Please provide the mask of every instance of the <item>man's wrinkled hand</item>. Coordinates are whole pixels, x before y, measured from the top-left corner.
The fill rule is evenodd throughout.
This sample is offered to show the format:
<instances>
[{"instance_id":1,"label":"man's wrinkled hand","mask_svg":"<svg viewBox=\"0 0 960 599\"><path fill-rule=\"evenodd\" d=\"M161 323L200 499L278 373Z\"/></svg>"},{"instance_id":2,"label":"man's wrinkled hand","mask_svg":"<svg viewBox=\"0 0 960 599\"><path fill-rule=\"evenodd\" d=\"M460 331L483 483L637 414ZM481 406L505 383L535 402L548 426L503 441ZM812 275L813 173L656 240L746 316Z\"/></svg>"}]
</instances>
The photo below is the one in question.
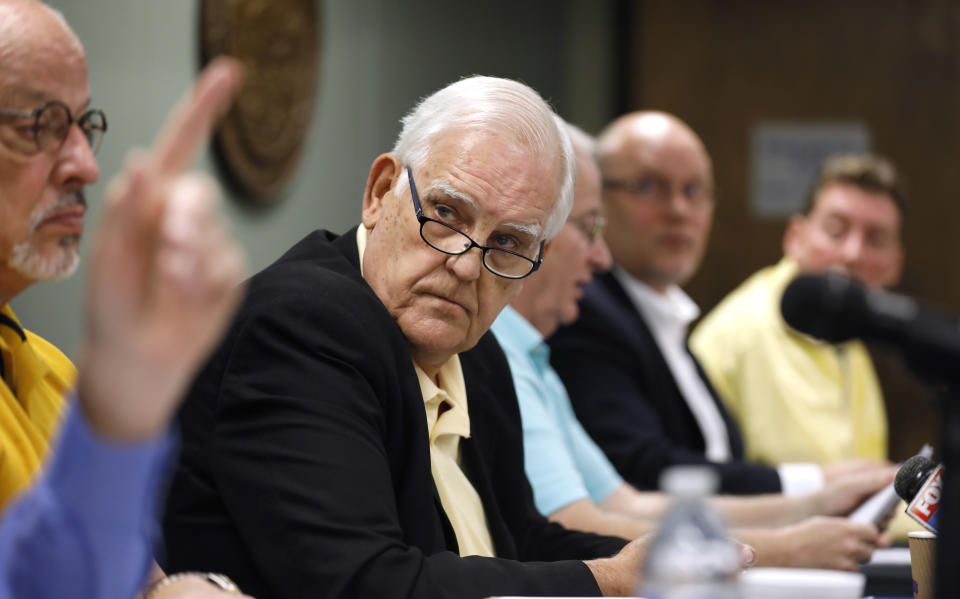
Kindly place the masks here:
<instances>
[{"instance_id":1,"label":"man's wrinkled hand","mask_svg":"<svg viewBox=\"0 0 960 599\"><path fill-rule=\"evenodd\" d=\"M889 545L889 538L880 534L873 524L855 523L843 518L814 517L797 524L779 529L776 533L782 536L784 554L788 556L787 566L795 567L816 568L858 571L861 564L869 560L875 548Z\"/></svg>"}]
</instances>

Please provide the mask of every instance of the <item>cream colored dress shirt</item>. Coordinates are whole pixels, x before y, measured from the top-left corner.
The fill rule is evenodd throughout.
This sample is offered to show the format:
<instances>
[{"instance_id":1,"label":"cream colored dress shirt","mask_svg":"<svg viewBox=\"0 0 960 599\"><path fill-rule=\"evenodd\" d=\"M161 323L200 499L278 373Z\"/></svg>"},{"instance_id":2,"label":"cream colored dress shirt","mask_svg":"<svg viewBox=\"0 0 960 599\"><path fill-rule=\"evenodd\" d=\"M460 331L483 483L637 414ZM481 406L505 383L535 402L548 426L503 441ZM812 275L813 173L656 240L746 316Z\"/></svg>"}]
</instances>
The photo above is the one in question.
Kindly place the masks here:
<instances>
[{"instance_id":1,"label":"cream colored dress shirt","mask_svg":"<svg viewBox=\"0 0 960 599\"><path fill-rule=\"evenodd\" d=\"M441 369L438 375L439 386L433 382L419 366L415 366L424 400L429 437L432 473L442 505L456 536L461 556L474 555L493 557L495 553L482 503L475 489L460 467L459 440L470 436L470 425L465 387L459 357L454 355ZM441 413L440 406L447 405Z\"/></svg>"}]
</instances>

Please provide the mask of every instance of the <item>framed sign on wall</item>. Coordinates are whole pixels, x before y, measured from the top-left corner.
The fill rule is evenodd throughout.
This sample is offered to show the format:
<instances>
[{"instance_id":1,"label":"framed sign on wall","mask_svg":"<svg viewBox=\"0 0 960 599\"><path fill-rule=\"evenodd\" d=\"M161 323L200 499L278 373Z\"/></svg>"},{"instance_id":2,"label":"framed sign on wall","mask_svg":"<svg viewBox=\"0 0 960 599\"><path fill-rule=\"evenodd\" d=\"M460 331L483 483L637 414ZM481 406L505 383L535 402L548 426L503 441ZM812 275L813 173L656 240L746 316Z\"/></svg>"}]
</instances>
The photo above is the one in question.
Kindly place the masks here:
<instances>
[{"instance_id":1,"label":"framed sign on wall","mask_svg":"<svg viewBox=\"0 0 960 599\"><path fill-rule=\"evenodd\" d=\"M238 58L246 67L246 81L234 105L213 136L216 154L229 179L243 197L260 204L273 204L279 201L299 161L312 115L318 80L319 46L319 11L316 0L201 0L201 58L204 65L218 55L227 54Z\"/></svg>"}]
</instances>

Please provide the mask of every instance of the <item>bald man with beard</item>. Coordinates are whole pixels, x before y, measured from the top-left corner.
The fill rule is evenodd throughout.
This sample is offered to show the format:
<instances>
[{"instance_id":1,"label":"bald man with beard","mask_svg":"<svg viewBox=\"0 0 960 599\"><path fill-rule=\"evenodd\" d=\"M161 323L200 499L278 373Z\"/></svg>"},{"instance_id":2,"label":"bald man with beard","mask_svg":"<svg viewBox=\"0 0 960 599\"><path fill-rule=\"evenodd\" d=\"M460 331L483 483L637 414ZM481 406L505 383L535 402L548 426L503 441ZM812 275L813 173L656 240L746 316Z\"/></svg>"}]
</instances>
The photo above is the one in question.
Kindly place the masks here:
<instances>
[{"instance_id":1,"label":"bald man with beard","mask_svg":"<svg viewBox=\"0 0 960 599\"><path fill-rule=\"evenodd\" d=\"M75 272L86 207L83 187L97 181L100 175L94 153L108 125L102 111L90 109L86 59L81 44L60 15L39 2L0 1L0 307L0 432L3 467L0 471L0 508L24 488L39 468L60 415L66 394L76 379L75 367L56 347L22 327L8 303L34 283L65 278Z\"/></svg>"},{"instance_id":2,"label":"bald man with beard","mask_svg":"<svg viewBox=\"0 0 960 599\"><path fill-rule=\"evenodd\" d=\"M84 187L97 181L100 173L94 155L108 124L102 111L91 108L86 58L83 47L59 12L36 0L0 0L0 464L0 509L5 510L0 533L0 597L129 599L143 585L151 565L157 504L164 488L164 472L173 452L167 426L189 376L218 337L240 297L241 256L216 214L217 188L212 181L183 172L217 116L225 110L241 79L239 64L220 61L206 74L166 129L153 153L140 152L112 186L95 248L80 352L80 375L62 352L21 325L8 303L34 283L64 278L75 272L86 207ZM203 575L165 579L146 594L150 599L225 596L229 591ZM20 501L11 500L29 487Z\"/></svg>"}]
</instances>

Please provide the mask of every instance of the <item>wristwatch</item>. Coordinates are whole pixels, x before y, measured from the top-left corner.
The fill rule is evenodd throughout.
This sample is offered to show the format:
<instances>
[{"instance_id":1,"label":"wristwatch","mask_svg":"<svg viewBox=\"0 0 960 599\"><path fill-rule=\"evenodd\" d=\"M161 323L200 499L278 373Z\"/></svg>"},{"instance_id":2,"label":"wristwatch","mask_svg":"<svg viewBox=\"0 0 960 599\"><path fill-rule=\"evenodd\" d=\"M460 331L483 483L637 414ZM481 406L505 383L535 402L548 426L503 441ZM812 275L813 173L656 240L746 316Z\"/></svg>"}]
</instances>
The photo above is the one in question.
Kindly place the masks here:
<instances>
[{"instance_id":1,"label":"wristwatch","mask_svg":"<svg viewBox=\"0 0 960 599\"><path fill-rule=\"evenodd\" d=\"M154 583L144 590L140 599L149 599L155 595L157 591L177 581L187 577L198 577L228 593L237 594L241 593L240 589L230 578L223 574L210 572L204 572L191 571L177 573L167 576Z\"/></svg>"}]
</instances>

